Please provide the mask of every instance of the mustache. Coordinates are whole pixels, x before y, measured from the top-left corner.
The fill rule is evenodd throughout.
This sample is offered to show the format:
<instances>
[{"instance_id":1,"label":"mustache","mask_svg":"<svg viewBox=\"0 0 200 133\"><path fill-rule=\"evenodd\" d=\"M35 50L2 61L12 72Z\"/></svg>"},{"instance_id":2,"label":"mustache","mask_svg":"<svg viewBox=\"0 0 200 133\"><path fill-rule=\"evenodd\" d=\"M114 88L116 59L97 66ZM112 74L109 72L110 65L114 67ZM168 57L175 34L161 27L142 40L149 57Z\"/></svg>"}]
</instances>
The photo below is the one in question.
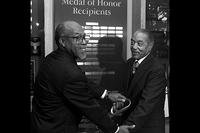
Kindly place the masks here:
<instances>
[{"instance_id":1,"label":"mustache","mask_svg":"<svg viewBox=\"0 0 200 133\"><path fill-rule=\"evenodd\" d=\"M133 49L130 50L134 53L139 53L141 52Z\"/></svg>"}]
</instances>

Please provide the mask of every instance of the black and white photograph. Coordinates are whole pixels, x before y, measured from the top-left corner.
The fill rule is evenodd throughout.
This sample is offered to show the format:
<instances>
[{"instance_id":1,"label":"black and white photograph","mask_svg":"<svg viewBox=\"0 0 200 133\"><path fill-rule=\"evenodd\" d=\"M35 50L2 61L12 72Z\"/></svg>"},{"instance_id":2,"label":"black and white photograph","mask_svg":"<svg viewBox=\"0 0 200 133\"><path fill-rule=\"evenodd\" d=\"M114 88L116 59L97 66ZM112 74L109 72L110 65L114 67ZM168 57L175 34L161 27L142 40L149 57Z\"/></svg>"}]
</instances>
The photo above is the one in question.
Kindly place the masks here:
<instances>
[{"instance_id":1,"label":"black and white photograph","mask_svg":"<svg viewBox=\"0 0 200 133\"><path fill-rule=\"evenodd\" d=\"M30 60L31 64L30 71L30 116L30 132L33 133L170 133L170 84L169 80L170 74L170 20L170 0L30 0Z\"/></svg>"}]
</instances>

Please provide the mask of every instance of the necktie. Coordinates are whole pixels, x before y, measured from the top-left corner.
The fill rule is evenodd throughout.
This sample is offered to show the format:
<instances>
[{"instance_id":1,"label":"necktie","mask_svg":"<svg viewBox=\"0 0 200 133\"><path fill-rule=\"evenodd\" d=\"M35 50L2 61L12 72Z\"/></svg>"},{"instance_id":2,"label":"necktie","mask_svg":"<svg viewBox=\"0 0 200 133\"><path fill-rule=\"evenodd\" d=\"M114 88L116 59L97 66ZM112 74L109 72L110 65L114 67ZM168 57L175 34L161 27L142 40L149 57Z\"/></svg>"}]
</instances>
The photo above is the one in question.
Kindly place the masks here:
<instances>
[{"instance_id":1,"label":"necktie","mask_svg":"<svg viewBox=\"0 0 200 133\"><path fill-rule=\"evenodd\" d=\"M138 60L135 60L133 64L133 68L132 72L134 75L137 68L138 68L139 64Z\"/></svg>"}]
</instances>

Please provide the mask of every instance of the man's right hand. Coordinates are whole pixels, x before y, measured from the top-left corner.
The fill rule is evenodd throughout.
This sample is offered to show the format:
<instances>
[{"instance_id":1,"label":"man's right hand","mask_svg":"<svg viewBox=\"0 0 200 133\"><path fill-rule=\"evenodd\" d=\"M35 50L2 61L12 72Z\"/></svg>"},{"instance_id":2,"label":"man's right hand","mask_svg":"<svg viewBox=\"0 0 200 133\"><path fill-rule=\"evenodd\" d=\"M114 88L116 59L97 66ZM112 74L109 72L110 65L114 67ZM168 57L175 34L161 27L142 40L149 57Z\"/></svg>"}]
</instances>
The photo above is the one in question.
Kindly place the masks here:
<instances>
[{"instance_id":1,"label":"man's right hand","mask_svg":"<svg viewBox=\"0 0 200 133\"><path fill-rule=\"evenodd\" d=\"M118 133L129 133L129 129L132 129L136 126L134 125L129 126L127 125L121 125L119 128L119 129Z\"/></svg>"}]
</instances>

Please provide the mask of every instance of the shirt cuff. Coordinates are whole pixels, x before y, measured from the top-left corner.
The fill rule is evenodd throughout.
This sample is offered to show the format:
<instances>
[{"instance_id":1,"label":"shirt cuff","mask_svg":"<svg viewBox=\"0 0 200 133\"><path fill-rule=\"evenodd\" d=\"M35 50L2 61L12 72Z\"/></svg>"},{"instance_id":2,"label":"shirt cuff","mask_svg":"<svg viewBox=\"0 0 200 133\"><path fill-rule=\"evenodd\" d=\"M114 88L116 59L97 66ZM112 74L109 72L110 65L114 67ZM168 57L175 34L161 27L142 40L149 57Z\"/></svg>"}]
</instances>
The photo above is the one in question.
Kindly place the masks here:
<instances>
[{"instance_id":1,"label":"shirt cuff","mask_svg":"<svg viewBox=\"0 0 200 133\"><path fill-rule=\"evenodd\" d=\"M101 97L101 99L104 99L105 95L106 97L107 91L108 90L105 90Z\"/></svg>"},{"instance_id":2,"label":"shirt cuff","mask_svg":"<svg viewBox=\"0 0 200 133\"><path fill-rule=\"evenodd\" d=\"M116 133L118 133L119 129L119 125L117 129L115 132Z\"/></svg>"},{"instance_id":3,"label":"shirt cuff","mask_svg":"<svg viewBox=\"0 0 200 133\"><path fill-rule=\"evenodd\" d=\"M113 110L113 106L112 106L110 111L112 115L113 113L114 115Z\"/></svg>"}]
</instances>

